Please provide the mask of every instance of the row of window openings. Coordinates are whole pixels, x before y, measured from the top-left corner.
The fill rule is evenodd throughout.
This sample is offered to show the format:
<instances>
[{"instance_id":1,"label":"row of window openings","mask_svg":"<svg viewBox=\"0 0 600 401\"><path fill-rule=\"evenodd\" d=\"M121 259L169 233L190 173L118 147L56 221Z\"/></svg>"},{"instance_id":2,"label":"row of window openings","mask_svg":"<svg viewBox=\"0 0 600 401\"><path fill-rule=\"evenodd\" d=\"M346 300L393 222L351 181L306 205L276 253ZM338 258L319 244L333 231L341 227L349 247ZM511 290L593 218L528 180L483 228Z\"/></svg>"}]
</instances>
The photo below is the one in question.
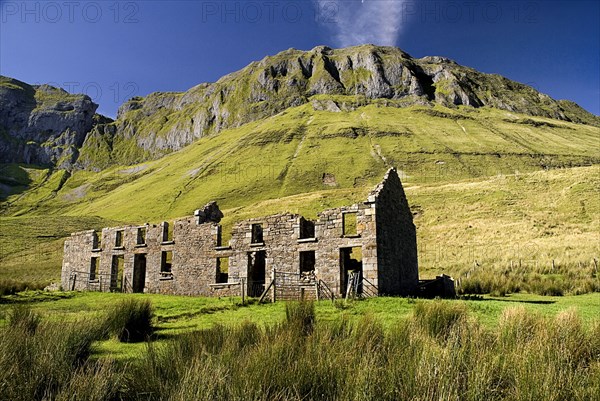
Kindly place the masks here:
<instances>
[{"instance_id":1,"label":"row of window openings","mask_svg":"<svg viewBox=\"0 0 600 401\"><path fill-rule=\"evenodd\" d=\"M216 259L216 283L227 283L229 274L229 257L220 257ZM315 270L315 264L316 260L315 255L315 251L304 251L300 253L300 273L307 273ZM161 266L160 273L163 275L170 275L172 270L173 251L163 251L161 254ZM93 257L91 260L89 275L89 280L93 281L98 278L98 274L100 261L100 257Z\"/></svg>"},{"instance_id":2,"label":"row of window openings","mask_svg":"<svg viewBox=\"0 0 600 401\"><path fill-rule=\"evenodd\" d=\"M352 236L357 235L357 215L354 211L349 213L343 213L342 218L343 236ZM315 223L301 218L300 225L299 239L306 239L315 238ZM251 229L251 243L256 244L260 244L264 242L262 224L252 224ZM163 223L163 242L169 242L173 240L173 231L171 225ZM137 229L137 245L146 245L146 228L141 227ZM124 246L124 230L117 230L115 238L115 247L119 248ZM99 236L95 236L94 249L100 249L100 241ZM222 234L219 230L218 242L218 246L223 246Z\"/></svg>"},{"instance_id":3,"label":"row of window openings","mask_svg":"<svg viewBox=\"0 0 600 401\"><path fill-rule=\"evenodd\" d=\"M300 274L314 272L316 263L315 251L301 251L299 254ZM217 258L216 283L228 283L229 263L229 257L222 257L221 258Z\"/></svg>"},{"instance_id":4,"label":"row of window openings","mask_svg":"<svg viewBox=\"0 0 600 401\"><path fill-rule=\"evenodd\" d=\"M160 273L164 275L170 274L172 270L173 251L161 251L161 264ZM98 274L100 262L100 257L92 257L90 266L89 275L89 280L92 281L98 279ZM122 259L122 255L117 255L113 257Z\"/></svg>"},{"instance_id":5,"label":"row of window openings","mask_svg":"<svg viewBox=\"0 0 600 401\"><path fill-rule=\"evenodd\" d=\"M343 236L355 236L358 234L357 229L357 213L355 212L342 213L342 226ZM310 239L315 238L315 226L314 222L302 218L300 221L300 226L299 239ZM263 237L263 229L262 224L252 224L251 229L251 244L259 244L264 242ZM218 246L222 245L221 234L219 236Z\"/></svg>"},{"instance_id":6,"label":"row of window openings","mask_svg":"<svg viewBox=\"0 0 600 401\"><path fill-rule=\"evenodd\" d=\"M171 242L173 239L173 232L171 227L167 222L163 226L163 235L162 242ZM145 227L141 227L137 229L137 236L136 245L146 245L146 241L147 231ZM118 230L115 234L115 240L114 247L119 248L124 247L124 230ZM93 241L93 249L100 249L101 245L101 235L95 234Z\"/></svg>"}]
</instances>

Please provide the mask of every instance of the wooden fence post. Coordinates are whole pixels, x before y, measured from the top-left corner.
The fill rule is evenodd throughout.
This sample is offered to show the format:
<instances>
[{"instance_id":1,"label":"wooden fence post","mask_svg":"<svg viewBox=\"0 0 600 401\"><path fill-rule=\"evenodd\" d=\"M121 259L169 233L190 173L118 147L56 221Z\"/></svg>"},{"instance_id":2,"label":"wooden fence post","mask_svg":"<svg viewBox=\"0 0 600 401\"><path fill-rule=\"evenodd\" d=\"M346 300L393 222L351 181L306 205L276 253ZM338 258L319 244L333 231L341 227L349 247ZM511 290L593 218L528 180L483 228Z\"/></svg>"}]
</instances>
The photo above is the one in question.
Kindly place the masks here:
<instances>
[{"instance_id":1,"label":"wooden fence post","mask_svg":"<svg viewBox=\"0 0 600 401\"><path fill-rule=\"evenodd\" d=\"M241 277L243 278L240 278L240 285L242 301L242 305L245 305L245 278Z\"/></svg>"},{"instance_id":2,"label":"wooden fence post","mask_svg":"<svg viewBox=\"0 0 600 401\"><path fill-rule=\"evenodd\" d=\"M276 278L277 273L275 267L273 267L273 290L272 303L275 303L276 301L276 296L277 280L277 276Z\"/></svg>"}]
</instances>

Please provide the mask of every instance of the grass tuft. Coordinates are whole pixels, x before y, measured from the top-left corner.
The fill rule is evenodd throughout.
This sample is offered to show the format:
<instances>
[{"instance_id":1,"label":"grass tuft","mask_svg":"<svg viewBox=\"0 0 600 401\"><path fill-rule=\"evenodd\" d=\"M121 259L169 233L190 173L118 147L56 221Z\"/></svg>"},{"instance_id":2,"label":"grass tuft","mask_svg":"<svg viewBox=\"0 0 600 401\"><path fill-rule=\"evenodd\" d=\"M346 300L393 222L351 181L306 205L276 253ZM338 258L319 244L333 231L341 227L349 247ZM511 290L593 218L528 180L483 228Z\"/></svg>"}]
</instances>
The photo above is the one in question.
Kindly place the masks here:
<instances>
[{"instance_id":1,"label":"grass tuft","mask_svg":"<svg viewBox=\"0 0 600 401\"><path fill-rule=\"evenodd\" d=\"M286 305L286 322L292 330L302 333L303 335L307 335L311 334L316 323L315 306L313 302L309 301L301 301L299 302L288 302Z\"/></svg>"},{"instance_id":2,"label":"grass tuft","mask_svg":"<svg viewBox=\"0 0 600 401\"><path fill-rule=\"evenodd\" d=\"M29 335L33 335L38 327L41 320L41 316L37 313L32 310L30 306L24 305L17 305L10 310L8 316L8 326L13 329L20 330L25 333Z\"/></svg>"},{"instance_id":3,"label":"grass tuft","mask_svg":"<svg viewBox=\"0 0 600 401\"><path fill-rule=\"evenodd\" d=\"M433 302L420 302L416 303L414 311L414 317L416 324L433 338L442 339L448 338L452 333L454 329L466 324L468 313L466 306L461 303L456 303L448 301L437 300Z\"/></svg>"},{"instance_id":4,"label":"grass tuft","mask_svg":"<svg viewBox=\"0 0 600 401\"><path fill-rule=\"evenodd\" d=\"M147 340L152 334L154 329L152 323L154 316L154 311L151 302L148 300L126 299L116 304L109 311L106 318L106 325L108 333L114 336L121 342L138 342Z\"/></svg>"}]
</instances>

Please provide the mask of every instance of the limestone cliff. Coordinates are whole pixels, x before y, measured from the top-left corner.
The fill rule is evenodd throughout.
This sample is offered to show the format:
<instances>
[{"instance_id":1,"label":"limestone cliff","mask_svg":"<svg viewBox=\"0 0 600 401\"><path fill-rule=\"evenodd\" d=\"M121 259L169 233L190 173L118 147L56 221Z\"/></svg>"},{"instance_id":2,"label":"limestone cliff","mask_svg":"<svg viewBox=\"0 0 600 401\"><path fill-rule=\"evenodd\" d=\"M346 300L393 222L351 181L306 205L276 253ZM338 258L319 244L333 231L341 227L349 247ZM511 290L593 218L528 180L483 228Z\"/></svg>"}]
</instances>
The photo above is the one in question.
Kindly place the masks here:
<instances>
[{"instance_id":1,"label":"limestone cliff","mask_svg":"<svg viewBox=\"0 0 600 401\"><path fill-rule=\"evenodd\" d=\"M77 158L79 150L95 121L95 112L98 106L86 95L72 95L63 90L46 85L32 86L17 80L0 76L0 162L5 163L15 162L30 164L55 166L59 168L69 168Z\"/></svg>"}]
</instances>

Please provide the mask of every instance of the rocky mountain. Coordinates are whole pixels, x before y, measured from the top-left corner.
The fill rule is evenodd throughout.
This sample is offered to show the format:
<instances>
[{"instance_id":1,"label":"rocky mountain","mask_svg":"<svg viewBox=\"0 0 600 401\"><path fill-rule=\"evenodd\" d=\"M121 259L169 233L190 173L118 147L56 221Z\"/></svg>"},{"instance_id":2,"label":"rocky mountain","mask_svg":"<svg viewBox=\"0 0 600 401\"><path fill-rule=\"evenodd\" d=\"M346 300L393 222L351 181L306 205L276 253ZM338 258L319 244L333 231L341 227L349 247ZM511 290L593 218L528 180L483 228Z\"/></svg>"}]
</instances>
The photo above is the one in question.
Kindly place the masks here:
<instances>
[{"instance_id":1,"label":"rocky mountain","mask_svg":"<svg viewBox=\"0 0 600 401\"><path fill-rule=\"evenodd\" d=\"M366 45L336 50L322 46L306 51L292 49L250 64L246 68L223 77L215 83L201 84L183 93L156 93L131 99L120 107L116 121L103 120L103 124L93 124L95 105L86 97L66 94L57 89L44 86L35 88L4 77L0 94L1 110L0 123L5 131L0 147L6 161L23 161L29 163L52 163L63 167L73 164L78 168L100 170L112 164L126 165L160 157L184 147L200 138L216 134L224 130L275 115L288 108L310 103L313 109L333 112L348 111L370 104L397 108L440 105L445 107L494 108L517 113L591 125L600 127L600 119L571 102L554 100L530 87L493 74L484 74L443 57L414 58L397 48Z\"/></svg>"},{"instance_id":2,"label":"rocky mountain","mask_svg":"<svg viewBox=\"0 0 600 401\"><path fill-rule=\"evenodd\" d=\"M99 122L108 122L94 113L98 106L88 96L70 94L63 90L46 85L32 86L17 80L0 76L0 162L5 163L15 162L28 164L51 165L60 168L70 168L77 159L79 151L92 127Z\"/></svg>"}]
</instances>

